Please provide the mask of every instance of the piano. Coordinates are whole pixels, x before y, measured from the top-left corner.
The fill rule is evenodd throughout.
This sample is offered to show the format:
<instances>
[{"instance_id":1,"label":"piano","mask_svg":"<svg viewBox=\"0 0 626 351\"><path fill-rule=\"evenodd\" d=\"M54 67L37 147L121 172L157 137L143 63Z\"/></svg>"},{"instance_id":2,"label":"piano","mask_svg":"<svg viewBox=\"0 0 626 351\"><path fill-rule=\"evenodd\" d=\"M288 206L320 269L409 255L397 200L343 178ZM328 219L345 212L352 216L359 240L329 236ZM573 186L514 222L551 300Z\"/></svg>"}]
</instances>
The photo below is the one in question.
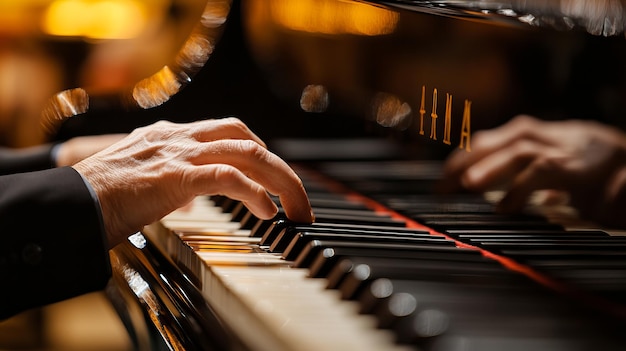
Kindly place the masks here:
<instances>
[{"instance_id":1,"label":"piano","mask_svg":"<svg viewBox=\"0 0 626 351\"><path fill-rule=\"evenodd\" d=\"M176 110L186 119L202 114L235 114L241 116L276 152L290 162L302 178L317 217L314 224L292 223L280 213L272 221L257 220L242 204L221 196L203 196L132 236L110 252L114 276L106 290L138 350L425 350L437 351L558 350L623 350L626 346L626 236L594 226L560 222L546 212L533 209L518 215L496 214L490 194L439 194L434 191L446 155L459 148L471 153L471 133L500 124L522 112L548 119L591 118L622 128L626 109L626 48L623 28L626 20L623 2L542 1L298 0L234 0L224 36L195 80L163 106L145 112L146 119ZM71 134L82 123L79 116L65 124L61 133Z\"/></svg>"}]
</instances>

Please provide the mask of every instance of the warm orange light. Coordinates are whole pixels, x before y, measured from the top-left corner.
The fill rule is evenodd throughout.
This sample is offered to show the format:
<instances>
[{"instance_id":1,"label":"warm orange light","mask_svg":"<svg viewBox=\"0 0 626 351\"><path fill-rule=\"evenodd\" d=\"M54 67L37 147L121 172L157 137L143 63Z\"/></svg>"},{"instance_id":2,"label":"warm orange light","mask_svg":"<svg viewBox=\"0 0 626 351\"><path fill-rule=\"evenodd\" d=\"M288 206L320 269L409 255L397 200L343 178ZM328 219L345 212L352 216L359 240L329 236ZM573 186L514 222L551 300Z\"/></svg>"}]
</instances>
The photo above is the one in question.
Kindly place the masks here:
<instances>
[{"instance_id":1,"label":"warm orange light","mask_svg":"<svg viewBox=\"0 0 626 351\"><path fill-rule=\"evenodd\" d=\"M168 66L164 66L161 70L149 77L144 79L136 84L132 93L134 99L140 107L146 109L161 105L178 92L182 85L178 80L175 74Z\"/></svg>"},{"instance_id":2,"label":"warm orange light","mask_svg":"<svg viewBox=\"0 0 626 351\"><path fill-rule=\"evenodd\" d=\"M38 30L36 23L38 17L37 8L43 4L35 0L5 0L0 2L0 34L7 34L10 36L14 36L27 35Z\"/></svg>"},{"instance_id":3,"label":"warm orange light","mask_svg":"<svg viewBox=\"0 0 626 351\"><path fill-rule=\"evenodd\" d=\"M322 0L277 0L270 2L270 12L276 23L293 30L326 34L352 34L373 36L392 33L396 28L399 16L396 12L361 3Z\"/></svg>"},{"instance_id":4,"label":"warm orange light","mask_svg":"<svg viewBox=\"0 0 626 351\"><path fill-rule=\"evenodd\" d=\"M136 1L126 0L56 0L49 5L44 15L42 26L45 33L56 36L73 36L97 39L127 39L137 37L144 29L148 20L145 4Z\"/></svg>"}]
</instances>

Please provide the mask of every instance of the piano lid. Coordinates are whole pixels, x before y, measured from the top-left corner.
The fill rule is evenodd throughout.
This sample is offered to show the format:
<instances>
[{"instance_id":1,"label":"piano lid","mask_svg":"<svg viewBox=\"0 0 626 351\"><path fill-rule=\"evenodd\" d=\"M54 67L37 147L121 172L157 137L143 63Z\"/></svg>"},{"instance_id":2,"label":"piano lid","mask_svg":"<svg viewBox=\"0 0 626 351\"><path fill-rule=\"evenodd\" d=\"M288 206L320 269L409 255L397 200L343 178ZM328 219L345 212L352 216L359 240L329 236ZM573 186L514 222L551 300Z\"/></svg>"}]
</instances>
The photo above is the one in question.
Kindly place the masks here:
<instances>
[{"instance_id":1,"label":"piano lid","mask_svg":"<svg viewBox=\"0 0 626 351\"><path fill-rule=\"evenodd\" d=\"M507 1L487 0L437 0L433 1L423 0L367 0L363 2L408 10L456 17L466 19L492 21L512 25L527 25L554 28L560 30L567 30L582 29L594 35L610 36L623 34L626 23L626 16L624 10L624 3L620 0L603 0L599 1L579 0L511 0Z\"/></svg>"},{"instance_id":2,"label":"piano lid","mask_svg":"<svg viewBox=\"0 0 626 351\"><path fill-rule=\"evenodd\" d=\"M496 126L519 114L529 114L548 119L593 119L624 127L626 112L626 45L623 33L625 17L622 1L551 1L452 1L382 0L354 1L320 0L242 0L242 13L246 40L256 64L265 74L269 89L288 106L299 105L304 113L339 119L349 117L365 119L395 135L401 130L403 140L452 150L457 147L467 148L465 134Z\"/></svg>"}]
</instances>

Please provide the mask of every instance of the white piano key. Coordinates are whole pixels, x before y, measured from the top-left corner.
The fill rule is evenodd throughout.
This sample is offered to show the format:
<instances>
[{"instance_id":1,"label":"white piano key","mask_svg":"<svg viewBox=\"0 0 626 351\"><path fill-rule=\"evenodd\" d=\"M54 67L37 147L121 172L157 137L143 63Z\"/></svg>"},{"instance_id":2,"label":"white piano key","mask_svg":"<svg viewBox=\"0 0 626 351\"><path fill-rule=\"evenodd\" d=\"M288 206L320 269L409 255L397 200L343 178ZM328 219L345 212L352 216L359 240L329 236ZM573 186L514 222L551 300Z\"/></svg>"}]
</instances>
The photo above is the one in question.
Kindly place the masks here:
<instances>
[{"instance_id":1,"label":"white piano key","mask_svg":"<svg viewBox=\"0 0 626 351\"><path fill-rule=\"evenodd\" d=\"M256 350L405 350L410 348L393 344L393 336L389 331L376 329L373 316L358 315L356 303L352 302L342 301L336 291L325 290L325 280L308 278L306 270L290 268L212 266L205 269L204 282L210 281L203 290L206 299L214 302L215 308L242 331L247 342L252 343Z\"/></svg>"},{"instance_id":2,"label":"white piano key","mask_svg":"<svg viewBox=\"0 0 626 351\"><path fill-rule=\"evenodd\" d=\"M325 289L326 280L307 277L309 271L290 267L292 262L286 261L279 256L258 249L258 238L250 238L250 231L234 230L238 223L230 222L230 215L213 216L214 210L208 210L207 215L202 216L202 207L208 204L202 198L193 215L174 212L161 222L167 227L178 231L168 247L169 253L199 277L203 295L225 322L233 328L245 343L257 350L279 351L360 350L376 350L405 351L413 348L396 345L392 332L377 329L374 317L358 314L356 302L342 301L337 291ZM231 250L223 250L210 248L194 251L190 245L230 244ZM237 251L236 246L250 249Z\"/></svg>"}]
</instances>

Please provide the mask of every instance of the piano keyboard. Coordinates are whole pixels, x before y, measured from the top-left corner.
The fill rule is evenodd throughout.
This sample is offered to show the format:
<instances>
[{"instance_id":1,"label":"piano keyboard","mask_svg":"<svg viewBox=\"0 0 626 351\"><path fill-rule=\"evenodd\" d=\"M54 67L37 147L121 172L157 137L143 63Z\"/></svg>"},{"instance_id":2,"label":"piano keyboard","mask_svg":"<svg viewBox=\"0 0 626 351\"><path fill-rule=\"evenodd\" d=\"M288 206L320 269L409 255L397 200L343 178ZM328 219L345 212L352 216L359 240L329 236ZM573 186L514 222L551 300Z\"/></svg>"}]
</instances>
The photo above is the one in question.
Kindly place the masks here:
<instances>
[{"instance_id":1,"label":"piano keyboard","mask_svg":"<svg viewBox=\"0 0 626 351\"><path fill-rule=\"evenodd\" d=\"M428 194L437 170L427 164L393 165L399 168L351 164L343 165L328 163L319 170L341 183L329 183L304 169L298 170L307 186L317 222L309 225L288 222L279 214L275 221L259 221L240 204L224 197L198 197L191 206L174 212L136 235L152 242L183 271L222 322L238 337L247 350L405 350L462 351L529 350L622 350L626 345L621 335L626 317L626 239L596 230L569 230L535 215L504 216L494 214L491 203L476 195L435 196ZM350 177L356 166L359 170L358 179Z\"/></svg>"}]
</instances>

